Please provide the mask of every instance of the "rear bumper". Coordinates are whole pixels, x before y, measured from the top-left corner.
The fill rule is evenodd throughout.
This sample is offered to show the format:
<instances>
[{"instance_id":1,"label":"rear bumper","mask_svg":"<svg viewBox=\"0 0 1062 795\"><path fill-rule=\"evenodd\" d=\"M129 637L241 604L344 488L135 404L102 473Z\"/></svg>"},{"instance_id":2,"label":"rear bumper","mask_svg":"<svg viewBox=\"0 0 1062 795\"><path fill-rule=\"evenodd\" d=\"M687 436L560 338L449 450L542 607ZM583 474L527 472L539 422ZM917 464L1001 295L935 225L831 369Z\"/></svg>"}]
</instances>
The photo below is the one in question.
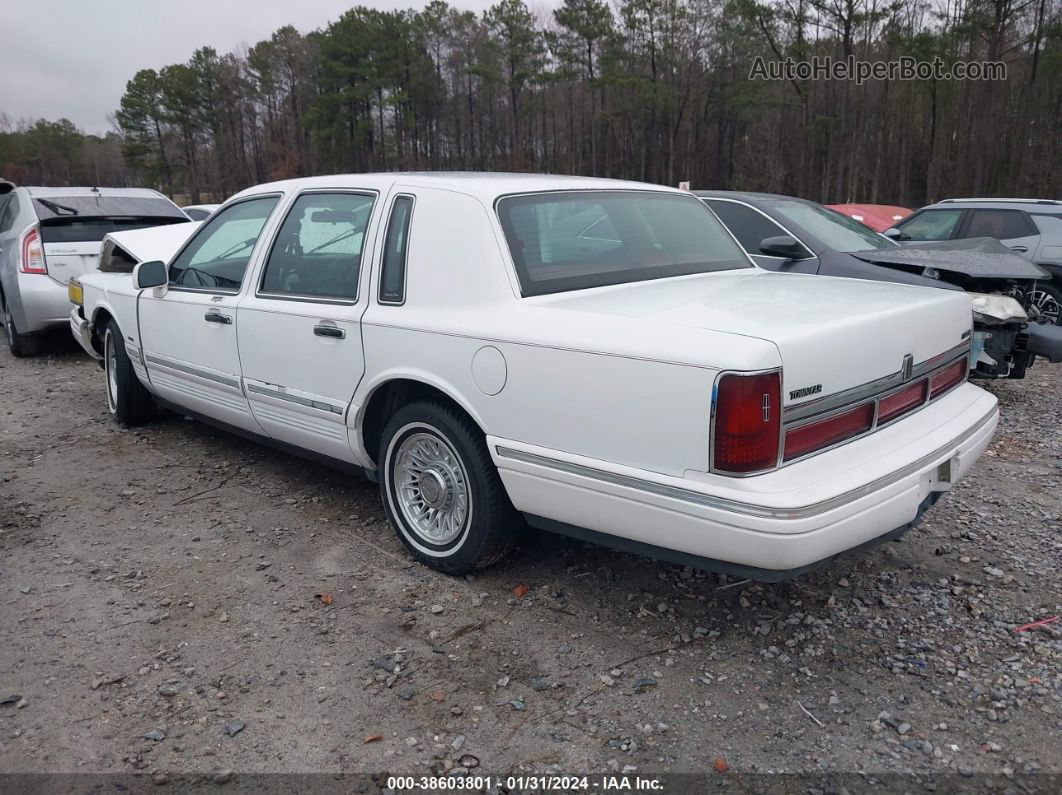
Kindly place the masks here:
<instances>
[{"instance_id":1,"label":"rear bumper","mask_svg":"<svg viewBox=\"0 0 1062 795\"><path fill-rule=\"evenodd\" d=\"M988 445L999 419L994 396L967 384L904 421L822 455L763 476L738 480L692 473L678 479L632 470L488 437L490 449L505 486L517 509L529 515L531 523L560 530L578 528L622 539L617 546L657 548L669 553L657 555L713 569L773 580L797 574L836 555L879 541L907 528L936 497L964 475Z\"/></svg>"},{"instance_id":2,"label":"rear bumper","mask_svg":"<svg viewBox=\"0 0 1062 795\"><path fill-rule=\"evenodd\" d=\"M93 348L91 338L91 330L88 321L81 316L80 307L74 306L69 313L69 325L73 336L78 342L88 355L97 360L102 360L101 355Z\"/></svg>"},{"instance_id":3,"label":"rear bumper","mask_svg":"<svg viewBox=\"0 0 1062 795\"><path fill-rule=\"evenodd\" d=\"M45 274L26 274L18 273L18 294L16 298L9 299L12 313L19 331L23 333L33 333L66 323L70 306L66 284L58 283Z\"/></svg>"}]
</instances>

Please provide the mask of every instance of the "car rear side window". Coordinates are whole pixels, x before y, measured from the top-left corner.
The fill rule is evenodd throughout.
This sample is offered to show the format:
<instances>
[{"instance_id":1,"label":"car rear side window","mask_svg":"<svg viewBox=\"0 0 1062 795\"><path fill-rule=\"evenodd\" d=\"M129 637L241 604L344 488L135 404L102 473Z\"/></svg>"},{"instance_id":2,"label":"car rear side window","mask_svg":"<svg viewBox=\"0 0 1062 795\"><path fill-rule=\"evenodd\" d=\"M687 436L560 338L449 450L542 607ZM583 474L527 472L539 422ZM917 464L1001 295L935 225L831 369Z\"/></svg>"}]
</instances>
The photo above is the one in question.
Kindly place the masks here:
<instances>
[{"instance_id":1,"label":"car rear side window","mask_svg":"<svg viewBox=\"0 0 1062 795\"><path fill-rule=\"evenodd\" d=\"M753 267L746 256L705 205L693 195L647 191L567 191L504 197L497 202L497 210L524 296L530 296L699 273Z\"/></svg>"},{"instance_id":2,"label":"car rear side window","mask_svg":"<svg viewBox=\"0 0 1062 795\"><path fill-rule=\"evenodd\" d=\"M1036 230L1023 212L1016 210L981 209L971 211L963 236L968 238L977 237L990 237L1003 240L1017 238L1037 234Z\"/></svg>"},{"instance_id":3,"label":"car rear side window","mask_svg":"<svg viewBox=\"0 0 1062 795\"><path fill-rule=\"evenodd\" d=\"M260 292L264 295L346 301L356 301L365 234L376 195L348 193L311 193L302 195L296 200L281 226L265 267Z\"/></svg>"},{"instance_id":4,"label":"car rear side window","mask_svg":"<svg viewBox=\"0 0 1062 795\"><path fill-rule=\"evenodd\" d=\"M765 238L789 234L775 222L756 210L745 205L730 201L706 199L705 201L750 255L761 255L760 244Z\"/></svg>"},{"instance_id":5,"label":"car rear side window","mask_svg":"<svg viewBox=\"0 0 1062 795\"><path fill-rule=\"evenodd\" d=\"M405 301L405 279L408 242L414 197L401 195L395 199L388 224L382 264L379 292L379 303L399 305Z\"/></svg>"},{"instance_id":6,"label":"car rear side window","mask_svg":"<svg viewBox=\"0 0 1062 795\"><path fill-rule=\"evenodd\" d=\"M169 284L180 288L224 292L235 292L239 290L251 254L266 222L279 200L279 196L265 196L235 203L216 214L200 228L169 267Z\"/></svg>"},{"instance_id":7,"label":"car rear side window","mask_svg":"<svg viewBox=\"0 0 1062 795\"><path fill-rule=\"evenodd\" d=\"M915 215L896 225L903 235L903 239L915 241L935 241L951 239L962 214L960 209L953 210L926 210Z\"/></svg>"}]
</instances>

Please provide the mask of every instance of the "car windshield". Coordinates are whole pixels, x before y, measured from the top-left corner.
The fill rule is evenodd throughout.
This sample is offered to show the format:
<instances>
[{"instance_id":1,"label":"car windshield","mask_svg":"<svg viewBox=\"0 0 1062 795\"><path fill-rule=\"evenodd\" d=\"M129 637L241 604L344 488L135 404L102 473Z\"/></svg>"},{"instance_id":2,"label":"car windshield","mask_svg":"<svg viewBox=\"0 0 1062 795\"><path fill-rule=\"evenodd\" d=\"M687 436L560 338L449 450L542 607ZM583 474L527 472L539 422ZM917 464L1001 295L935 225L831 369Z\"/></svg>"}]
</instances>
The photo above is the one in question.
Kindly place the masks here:
<instances>
[{"instance_id":1,"label":"car windshield","mask_svg":"<svg viewBox=\"0 0 1062 795\"><path fill-rule=\"evenodd\" d=\"M794 225L802 228L831 249L844 253L877 249L887 249L895 247L896 243L870 229L861 223L849 217L821 206L796 200L780 200L769 202L769 206Z\"/></svg>"},{"instance_id":2,"label":"car windshield","mask_svg":"<svg viewBox=\"0 0 1062 795\"><path fill-rule=\"evenodd\" d=\"M696 197L645 191L574 191L506 197L498 201L497 210L521 284L522 294L528 296L691 274L752 267L751 263L714 216Z\"/></svg>"}]
</instances>

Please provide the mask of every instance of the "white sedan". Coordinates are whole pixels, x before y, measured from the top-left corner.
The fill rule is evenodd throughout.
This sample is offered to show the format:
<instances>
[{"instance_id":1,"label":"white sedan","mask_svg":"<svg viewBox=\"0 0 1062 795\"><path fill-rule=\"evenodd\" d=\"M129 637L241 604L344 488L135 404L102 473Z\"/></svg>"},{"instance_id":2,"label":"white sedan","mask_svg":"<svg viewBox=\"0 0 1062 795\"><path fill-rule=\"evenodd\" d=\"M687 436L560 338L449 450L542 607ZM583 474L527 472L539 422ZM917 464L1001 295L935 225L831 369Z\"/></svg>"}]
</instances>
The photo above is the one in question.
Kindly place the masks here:
<instances>
[{"instance_id":1,"label":"white sedan","mask_svg":"<svg viewBox=\"0 0 1062 795\"><path fill-rule=\"evenodd\" d=\"M903 285L768 272L755 266L705 206L691 194L639 183L535 175L379 174L317 177L272 183L244 190L215 212L168 262L144 262L131 274L92 274L82 278L84 297L70 317L87 350L105 362L108 406L119 423L144 423L160 405L294 451L359 469L376 481L400 541L422 562L455 575L484 567L506 554L525 523L687 564L765 580L789 577L842 552L897 536L973 465L990 440L998 419L995 397L966 382L972 309L965 294Z\"/></svg>"}]
</instances>

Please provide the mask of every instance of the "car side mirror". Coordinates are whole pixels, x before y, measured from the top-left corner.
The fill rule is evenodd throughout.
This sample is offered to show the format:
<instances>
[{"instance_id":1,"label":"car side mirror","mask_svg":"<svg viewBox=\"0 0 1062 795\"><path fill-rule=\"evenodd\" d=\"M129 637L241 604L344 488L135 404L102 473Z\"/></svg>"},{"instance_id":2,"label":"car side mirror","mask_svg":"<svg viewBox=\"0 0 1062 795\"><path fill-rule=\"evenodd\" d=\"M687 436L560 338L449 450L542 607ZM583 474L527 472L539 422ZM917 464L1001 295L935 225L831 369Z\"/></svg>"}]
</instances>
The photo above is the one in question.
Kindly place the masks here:
<instances>
[{"instance_id":1,"label":"car side mirror","mask_svg":"<svg viewBox=\"0 0 1062 795\"><path fill-rule=\"evenodd\" d=\"M793 237L788 235L779 235L763 239L760 244L760 250L762 254L790 259L798 259L806 257L808 253L805 247Z\"/></svg>"},{"instance_id":2,"label":"car side mirror","mask_svg":"<svg viewBox=\"0 0 1062 795\"><path fill-rule=\"evenodd\" d=\"M882 232L884 236L894 241L898 241L904 239L906 237L902 231L895 227L891 227Z\"/></svg>"},{"instance_id":3,"label":"car side mirror","mask_svg":"<svg viewBox=\"0 0 1062 795\"><path fill-rule=\"evenodd\" d=\"M133 281L136 288L143 289L160 287L168 284L168 272L165 262L155 260L141 263L135 266L133 274Z\"/></svg>"}]
</instances>

